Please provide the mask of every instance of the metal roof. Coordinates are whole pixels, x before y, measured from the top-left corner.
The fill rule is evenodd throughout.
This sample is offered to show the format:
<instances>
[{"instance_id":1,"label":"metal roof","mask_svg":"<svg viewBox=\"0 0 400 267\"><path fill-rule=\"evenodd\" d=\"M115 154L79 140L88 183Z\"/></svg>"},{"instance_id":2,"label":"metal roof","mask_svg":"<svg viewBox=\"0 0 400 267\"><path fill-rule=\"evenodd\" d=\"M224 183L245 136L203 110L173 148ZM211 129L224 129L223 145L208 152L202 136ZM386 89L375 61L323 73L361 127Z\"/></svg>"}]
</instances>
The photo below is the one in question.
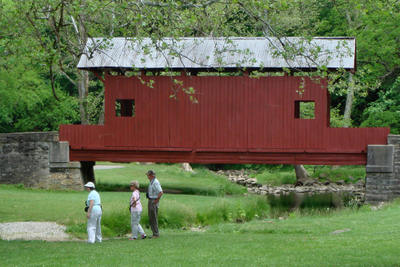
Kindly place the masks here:
<instances>
[{"instance_id":1,"label":"metal roof","mask_svg":"<svg viewBox=\"0 0 400 267\"><path fill-rule=\"evenodd\" d=\"M90 38L85 46L85 52L81 57L77 68L84 69L167 69L173 70L186 69L230 69L234 68L265 69L280 69L284 68L297 69L314 69L319 66L325 66L329 69L336 69L340 68L355 69L355 38L343 37L317 37L310 40L299 37L284 37L280 38L264 37L241 37L211 38L196 37L192 38L166 38L159 40L153 40L149 38Z\"/></svg>"}]
</instances>

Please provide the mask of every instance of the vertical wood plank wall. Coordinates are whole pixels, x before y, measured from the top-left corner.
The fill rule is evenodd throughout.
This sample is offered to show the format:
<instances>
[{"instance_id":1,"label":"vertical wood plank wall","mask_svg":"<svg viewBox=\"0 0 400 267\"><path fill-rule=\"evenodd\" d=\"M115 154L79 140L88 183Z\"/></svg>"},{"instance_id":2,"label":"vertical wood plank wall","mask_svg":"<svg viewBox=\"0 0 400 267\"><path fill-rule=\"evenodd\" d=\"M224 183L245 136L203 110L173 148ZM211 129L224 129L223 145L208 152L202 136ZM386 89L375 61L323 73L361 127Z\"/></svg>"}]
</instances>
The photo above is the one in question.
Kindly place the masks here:
<instances>
[{"instance_id":1,"label":"vertical wood plank wall","mask_svg":"<svg viewBox=\"0 0 400 267\"><path fill-rule=\"evenodd\" d=\"M246 76L223 77L213 76L202 77L196 76L180 76L175 79L182 81L185 89L193 86L198 103L194 103L170 77L160 76L138 78L134 77L112 76L107 75L105 85L105 126L64 125L60 126L60 138L69 142L72 149L93 149L169 151L222 152L253 153L280 152L307 153L365 153L368 144L386 144L386 139L389 132L389 128L329 128L329 98L325 80L315 80L299 77L272 77L250 78ZM295 101L313 101L315 105L315 119L303 119L295 118ZM116 117L115 104L117 99L133 99L135 103L135 117ZM152 88L142 82L155 80ZM176 99L169 96L177 89ZM304 81L304 87L299 86Z\"/></svg>"}]
</instances>

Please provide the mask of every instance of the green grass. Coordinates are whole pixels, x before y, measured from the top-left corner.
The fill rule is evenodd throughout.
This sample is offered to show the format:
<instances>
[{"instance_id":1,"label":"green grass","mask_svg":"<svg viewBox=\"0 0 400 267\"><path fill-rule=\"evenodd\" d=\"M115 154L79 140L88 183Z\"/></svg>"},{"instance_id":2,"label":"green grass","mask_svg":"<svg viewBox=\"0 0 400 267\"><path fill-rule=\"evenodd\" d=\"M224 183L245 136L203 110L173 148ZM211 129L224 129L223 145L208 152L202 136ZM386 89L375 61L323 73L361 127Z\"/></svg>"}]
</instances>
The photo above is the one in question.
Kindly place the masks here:
<instances>
[{"instance_id":1,"label":"green grass","mask_svg":"<svg viewBox=\"0 0 400 267\"><path fill-rule=\"evenodd\" d=\"M0 185L0 222L25 221L54 221L66 225L69 232L83 239L86 235L86 217L83 211L84 202L87 198L87 192L50 191L34 189L26 189L5 185ZM207 225L229 221L246 221L263 216L268 212L269 207L265 198L258 196L237 196L223 197L165 194L160 202L159 221L160 228L178 228L202 225ZM112 237L127 234L130 230L130 224L128 207L130 192L100 192L103 207L102 228L105 236ZM147 200L142 192L141 199L144 210L142 217L143 226L148 226L147 207Z\"/></svg>"},{"instance_id":2,"label":"green grass","mask_svg":"<svg viewBox=\"0 0 400 267\"><path fill-rule=\"evenodd\" d=\"M296 181L296 177L294 171L294 169L290 170L283 170L279 171L273 170L264 170L251 175L249 176L256 178L258 183L263 184L277 186L284 184L294 184Z\"/></svg>"},{"instance_id":3,"label":"green grass","mask_svg":"<svg viewBox=\"0 0 400 267\"><path fill-rule=\"evenodd\" d=\"M246 191L243 187L230 183L226 178L219 176L200 165L193 165L196 173L192 173L186 172L181 169L179 164L149 164L147 165L135 163L123 164L125 163L117 164L106 162L102 162L97 165L121 165L125 167L120 169L98 170L95 171L96 180L100 188L104 191L129 191L128 183L132 180L138 180L143 186L147 187L148 181L144 173L149 169L154 169L163 187L166 191L177 192L188 194L215 195L234 194L240 194ZM259 183L277 186L284 184L295 184L296 178L293 166L289 165L265 165L247 164L245 165L223 165L223 167L230 169L241 169L245 168L251 172L250 176L256 178ZM354 182L365 179L365 166L336 166L304 165L311 178L317 178L322 182L329 180L333 182L343 180L348 183Z\"/></svg>"},{"instance_id":4,"label":"green grass","mask_svg":"<svg viewBox=\"0 0 400 267\"><path fill-rule=\"evenodd\" d=\"M145 174L150 169L155 171L164 191L174 192L188 194L211 195L241 194L247 191L244 187L231 183L225 178L215 174L207 169L200 166L194 169L195 173L186 172L181 169L179 164L154 164L123 163L114 165L120 165L124 167L117 169L95 170L95 175L98 188L103 191L129 191L129 182L132 180L138 180L141 186L141 191L146 188L149 182ZM96 163L101 166L104 163Z\"/></svg>"},{"instance_id":5,"label":"green grass","mask_svg":"<svg viewBox=\"0 0 400 267\"><path fill-rule=\"evenodd\" d=\"M323 182L329 180L333 182L343 180L348 183L353 183L359 180L365 180L365 166L340 166L334 167L330 166L308 165L304 165L311 178L318 178L319 181ZM294 184L296 180L295 172L293 167L289 165L277 165L273 166L265 165L264 166L260 166L254 170L250 176L256 178L259 183L277 186L284 184Z\"/></svg>"},{"instance_id":6,"label":"green grass","mask_svg":"<svg viewBox=\"0 0 400 267\"><path fill-rule=\"evenodd\" d=\"M334 212L328 215L302 216L293 215L284 220L274 219L257 220L243 224L233 223L220 224L209 227L205 232L196 232L173 229L163 230L161 238L153 240L129 241L125 239L116 239L106 240L101 244L90 245L83 242L0 241L0 256L3 266L125 266L281 266L399 266L400 258L398 251L400 244L400 232L398 225L400 218L400 203L396 202L380 210L374 211L367 207L357 210L345 210ZM338 234L332 234L335 230L349 229L349 231Z\"/></svg>"},{"instance_id":7,"label":"green grass","mask_svg":"<svg viewBox=\"0 0 400 267\"><path fill-rule=\"evenodd\" d=\"M127 205L131 192L100 192L104 210L102 221L102 230L106 238L102 244L90 245L86 243L86 218L83 209L88 192L64 191L52 191L33 189L26 189L20 186L0 185L0 222L25 221L53 221L67 225L67 230L83 241L55 242L29 241L0 241L0 266L181 266L400 266L400 231L398 226L400 219L400 201L396 201L379 210L373 210L368 206L364 206L359 209L349 208L334 211L288 212L282 215L275 216L264 198L257 196L247 196L224 189L227 181L201 168L196 169L197 175L189 174L180 170L178 165L155 164L151 165L124 164L125 169L97 170L96 175L100 184L111 185L118 183L124 185L135 178L143 184L149 183L144 174L150 168L155 170L163 186L175 190L193 186L195 194L204 193L210 195L185 195L165 194L161 200L159 217L161 238L154 240L129 241L125 238L116 238L129 232L129 216ZM347 167L336 169L321 167L309 169L310 174L319 175L323 172L329 172L334 179L339 179L340 175L333 175L334 171L357 178L357 168ZM142 224L146 226L148 222L145 196L141 193L144 209ZM184 229L200 225L203 232L197 232ZM283 174L295 171L286 167L278 171ZM345 229L349 231L337 234L333 231ZM223 191L234 194L229 196L222 196ZM358 170L361 176L363 170Z\"/></svg>"},{"instance_id":8,"label":"green grass","mask_svg":"<svg viewBox=\"0 0 400 267\"><path fill-rule=\"evenodd\" d=\"M337 167L327 166L309 166L309 167L313 177L321 177L320 180L323 181L328 179L332 181L344 180L344 181L349 183L354 182L365 179L366 173L365 166L358 165L356 166L341 166Z\"/></svg>"}]
</instances>

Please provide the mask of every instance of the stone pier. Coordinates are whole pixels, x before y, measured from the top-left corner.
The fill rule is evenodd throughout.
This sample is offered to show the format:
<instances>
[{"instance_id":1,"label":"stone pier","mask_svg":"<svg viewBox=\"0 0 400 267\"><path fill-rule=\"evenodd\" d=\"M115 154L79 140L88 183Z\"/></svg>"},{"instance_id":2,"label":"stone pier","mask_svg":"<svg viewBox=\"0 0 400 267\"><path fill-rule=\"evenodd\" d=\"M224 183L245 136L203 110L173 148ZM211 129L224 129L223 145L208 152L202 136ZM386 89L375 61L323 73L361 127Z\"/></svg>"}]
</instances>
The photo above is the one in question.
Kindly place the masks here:
<instances>
[{"instance_id":1,"label":"stone pier","mask_svg":"<svg viewBox=\"0 0 400 267\"><path fill-rule=\"evenodd\" d=\"M392 200L396 198L400 197L400 135L388 135L388 145L368 145L368 155L366 169L366 186L365 199L367 203L375 204Z\"/></svg>"},{"instance_id":2,"label":"stone pier","mask_svg":"<svg viewBox=\"0 0 400 267\"><path fill-rule=\"evenodd\" d=\"M0 184L22 184L28 187L42 188L47 189L62 189L83 190L83 184L81 170L81 164L78 162L69 162L69 146L68 142L60 142L58 138L58 132L30 132L26 133L10 133L0 134Z\"/></svg>"}]
</instances>

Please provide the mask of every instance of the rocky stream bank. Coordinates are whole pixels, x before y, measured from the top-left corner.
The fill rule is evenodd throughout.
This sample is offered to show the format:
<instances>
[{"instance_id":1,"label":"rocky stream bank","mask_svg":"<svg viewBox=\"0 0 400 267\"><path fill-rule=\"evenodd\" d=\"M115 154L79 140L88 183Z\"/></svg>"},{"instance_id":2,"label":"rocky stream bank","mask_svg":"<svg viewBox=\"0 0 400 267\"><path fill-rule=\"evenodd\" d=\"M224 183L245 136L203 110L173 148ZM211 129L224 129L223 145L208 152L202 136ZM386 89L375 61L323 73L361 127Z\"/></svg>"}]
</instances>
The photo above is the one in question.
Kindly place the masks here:
<instances>
[{"instance_id":1,"label":"rocky stream bank","mask_svg":"<svg viewBox=\"0 0 400 267\"><path fill-rule=\"evenodd\" d=\"M365 196L365 181L360 180L355 183L346 183L343 181L332 182L328 180L324 182L321 182L317 179L313 179L311 178L295 185L291 184L287 184L278 186L265 185L258 183L256 178L250 178L248 173L243 170L220 170L215 173L227 177L232 182L247 187L247 191L250 193L262 195L273 195L278 196L292 193L305 194L339 193L347 193L351 195L360 202L364 202Z\"/></svg>"}]
</instances>

